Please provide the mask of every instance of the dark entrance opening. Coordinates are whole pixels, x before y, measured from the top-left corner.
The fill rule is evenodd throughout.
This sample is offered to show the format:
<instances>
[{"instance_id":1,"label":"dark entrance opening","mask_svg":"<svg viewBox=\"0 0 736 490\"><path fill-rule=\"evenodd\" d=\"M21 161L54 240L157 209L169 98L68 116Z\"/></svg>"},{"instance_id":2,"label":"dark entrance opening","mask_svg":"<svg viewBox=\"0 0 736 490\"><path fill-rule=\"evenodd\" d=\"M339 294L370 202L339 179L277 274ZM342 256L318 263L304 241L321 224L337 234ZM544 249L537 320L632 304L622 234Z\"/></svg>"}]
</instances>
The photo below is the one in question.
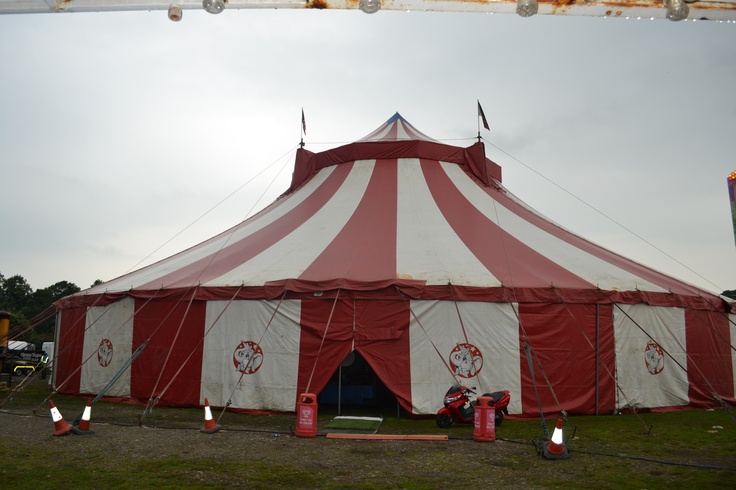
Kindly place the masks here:
<instances>
[{"instance_id":1,"label":"dark entrance opening","mask_svg":"<svg viewBox=\"0 0 736 490\"><path fill-rule=\"evenodd\" d=\"M365 360L357 351L352 351L343 361L320 394L318 400L320 406L329 406L337 410L338 415L347 410L351 413L398 414L398 404L395 396L383 383Z\"/></svg>"}]
</instances>

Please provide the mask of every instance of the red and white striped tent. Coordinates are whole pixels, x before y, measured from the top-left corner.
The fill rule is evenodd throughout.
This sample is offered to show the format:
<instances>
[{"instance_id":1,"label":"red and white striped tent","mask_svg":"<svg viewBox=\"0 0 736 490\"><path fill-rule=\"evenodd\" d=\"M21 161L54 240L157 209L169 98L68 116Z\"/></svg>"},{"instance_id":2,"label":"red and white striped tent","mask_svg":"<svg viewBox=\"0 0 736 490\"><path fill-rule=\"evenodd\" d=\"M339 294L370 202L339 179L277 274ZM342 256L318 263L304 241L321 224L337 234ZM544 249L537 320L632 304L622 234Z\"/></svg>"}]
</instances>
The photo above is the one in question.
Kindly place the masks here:
<instances>
[{"instance_id":1,"label":"red and white striped tent","mask_svg":"<svg viewBox=\"0 0 736 490\"><path fill-rule=\"evenodd\" d=\"M483 142L464 148L443 144L422 134L397 113L372 133L356 142L319 153L298 149L291 187L266 209L225 232L176 255L58 302L56 384L62 393L96 394L119 376L106 395L182 406L210 404L235 408L293 411L299 393L320 393L343 360L357 350L406 411L416 414L436 413L453 378L480 391L511 390L511 414L538 415L537 389L544 412L609 413L628 408L708 407L734 402L734 316L722 298L622 257L561 228L521 202L501 184L501 167L486 158ZM132 354L145 346L127 370Z\"/></svg>"}]
</instances>

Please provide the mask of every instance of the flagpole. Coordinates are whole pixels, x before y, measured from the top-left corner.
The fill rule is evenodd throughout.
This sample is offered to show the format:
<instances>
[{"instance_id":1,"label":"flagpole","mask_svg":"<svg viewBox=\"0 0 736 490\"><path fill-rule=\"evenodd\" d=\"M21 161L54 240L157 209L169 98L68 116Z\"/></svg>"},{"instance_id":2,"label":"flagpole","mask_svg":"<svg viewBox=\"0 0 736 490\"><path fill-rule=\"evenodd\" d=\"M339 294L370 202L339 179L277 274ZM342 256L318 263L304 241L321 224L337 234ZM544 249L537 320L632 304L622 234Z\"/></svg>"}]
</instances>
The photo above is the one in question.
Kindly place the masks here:
<instances>
[{"instance_id":1,"label":"flagpole","mask_svg":"<svg viewBox=\"0 0 736 490\"><path fill-rule=\"evenodd\" d=\"M304 114L303 107L301 111L300 132L300 148L304 148L305 145L304 140Z\"/></svg>"},{"instance_id":2,"label":"flagpole","mask_svg":"<svg viewBox=\"0 0 736 490\"><path fill-rule=\"evenodd\" d=\"M478 142L481 142L480 123L480 113L481 112L477 111L476 119L477 125L477 134ZM479 100L478 99L477 102L479 108L480 106Z\"/></svg>"}]
</instances>

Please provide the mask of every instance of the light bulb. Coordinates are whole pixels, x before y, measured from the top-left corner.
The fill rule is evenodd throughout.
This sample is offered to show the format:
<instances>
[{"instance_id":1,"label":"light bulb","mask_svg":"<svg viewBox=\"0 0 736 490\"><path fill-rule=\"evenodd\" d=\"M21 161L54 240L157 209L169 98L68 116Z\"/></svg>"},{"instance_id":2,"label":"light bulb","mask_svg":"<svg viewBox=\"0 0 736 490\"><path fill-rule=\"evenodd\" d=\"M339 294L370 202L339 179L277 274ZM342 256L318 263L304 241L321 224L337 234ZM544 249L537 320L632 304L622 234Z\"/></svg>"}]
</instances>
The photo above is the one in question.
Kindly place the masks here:
<instances>
[{"instance_id":1,"label":"light bulb","mask_svg":"<svg viewBox=\"0 0 736 490\"><path fill-rule=\"evenodd\" d=\"M359 9L365 13L371 14L376 12L381 9L381 0L359 0Z\"/></svg>"},{"instance_id":2,"label":"light bulb","mask_svg":"<svg viewBox=\"0 0 736 490\"><path fill-rule=\"evenodd\" d=\"M182 14L183 16L182 10L180 6L176 4L171 4L168 9L168 18L173 21L178 23L182 18Z\"/></svg>"},{"instance_id":3,"label":"light bulb","mask_svg":"<svg viewBox=\"0 0 736 490\"><path fill-rule=\"evenodd\" d=\"M538 12L538 4L537 0L517 0L517 5L516 12L519 16L524 17L530 17L534 15Z\"/></svg>"},{"instance_id":4,"label":"light bulb","mask_svg":"<svg viewBox=\"0 0 736 490\"><path fill-rule=\"evenodd\" d=\"M222 12L225 8L226 4L225 0L203 0L202 5L204 9L208 12L212 14L218 14Z\"/></svg>"},{"instance_id":5,"label":"light bulb","mask_svg":"<svg viewBox=\"0 0 736 490\"><path fill-rule=\"evenodd\" d=\"M665 4L667 7L666 18L672 21L678 21L683 20L688 18L689 12L689 8L686 3L682 0L665 0Z\"/></svg>"}]
</instances>

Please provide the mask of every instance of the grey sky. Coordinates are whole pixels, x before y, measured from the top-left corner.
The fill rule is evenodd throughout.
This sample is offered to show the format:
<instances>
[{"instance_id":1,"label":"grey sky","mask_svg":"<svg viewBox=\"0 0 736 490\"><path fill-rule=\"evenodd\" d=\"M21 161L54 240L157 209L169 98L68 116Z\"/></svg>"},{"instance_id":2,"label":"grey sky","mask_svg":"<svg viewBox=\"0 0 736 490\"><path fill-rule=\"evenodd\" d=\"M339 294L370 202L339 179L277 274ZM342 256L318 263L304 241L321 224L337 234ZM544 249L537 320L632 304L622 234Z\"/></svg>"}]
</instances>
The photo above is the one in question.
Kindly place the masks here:
<instances>
[{"instance_id":1,"label":"grey sky","mask_svg":"<svg viewBox=\"0 0 736 490\"><path fill-rule=\"evenodd\" d=\"M0 273L24 276L35 290L65 279L86 289L95 279L109 280L124 273L154 252L141 266L175 253L220 232L267 205L288 187L303 106L307 122L307 148L317 151L362 137L398 111L427 136L465 147L476 137L476 99L480 99L491 126L487 155L503 167L505 185L528 204L567 228L618 253L715 292L736 288L736 252L725 178L736 166L736 24L563 17L436 13L240 10L214 15L187 10L181 23L168 22L165 12L0 16L0 185L2 191ZM543 179L538 172L697 272L692 272ZM191 223L247 182L245 186L201 220Z\"/></svg>"}]
</instances>

